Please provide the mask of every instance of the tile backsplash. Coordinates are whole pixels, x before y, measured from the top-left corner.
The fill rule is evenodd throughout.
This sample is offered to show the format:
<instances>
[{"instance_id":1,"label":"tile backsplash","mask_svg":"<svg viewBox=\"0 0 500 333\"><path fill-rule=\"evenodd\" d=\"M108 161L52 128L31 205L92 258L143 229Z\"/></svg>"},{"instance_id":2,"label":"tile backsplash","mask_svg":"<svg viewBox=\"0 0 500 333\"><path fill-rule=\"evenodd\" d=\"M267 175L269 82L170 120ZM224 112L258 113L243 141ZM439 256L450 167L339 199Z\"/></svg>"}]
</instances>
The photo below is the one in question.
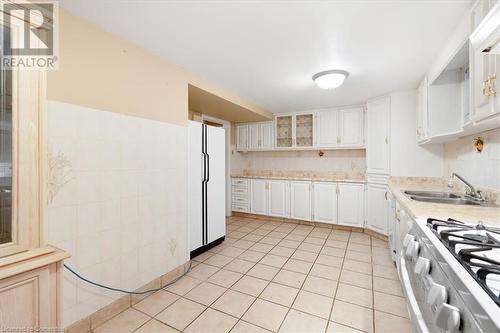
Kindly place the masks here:
<instances>
[{"instance_id":1,"label":"tile backsplash","mask_svg":"<svg viewBox=\"0 0 500 333\"><path fill-rule=\"evenodd\" d=\"M72 256L66 263L91 280L114 287L133 290L186 262L189 258L187 246L187 173L187 128L176 125L50 101L48 105L48 129L51 200L48 207L49 243L65 250ZM65 270L63 310L65 326L85 317L123 295L97 288L77 279Z\"/></svg>"},{"instance_id":2,"label":"tile backsplash","mask_svg":"<svg viewBox=\"0 0 500 333\"><path fill-rule=\"evenodd\" d=\"M472 136L465 137L449 143L445 144L444 152L445 162L445 178L449 177L453 172L458 173L473 184L482 187L493 189L500 189L500 129L486 132ZM485 144L482 153L476 152L473 143L474 138L481 137Z\"/></svg>"}]
</instances>

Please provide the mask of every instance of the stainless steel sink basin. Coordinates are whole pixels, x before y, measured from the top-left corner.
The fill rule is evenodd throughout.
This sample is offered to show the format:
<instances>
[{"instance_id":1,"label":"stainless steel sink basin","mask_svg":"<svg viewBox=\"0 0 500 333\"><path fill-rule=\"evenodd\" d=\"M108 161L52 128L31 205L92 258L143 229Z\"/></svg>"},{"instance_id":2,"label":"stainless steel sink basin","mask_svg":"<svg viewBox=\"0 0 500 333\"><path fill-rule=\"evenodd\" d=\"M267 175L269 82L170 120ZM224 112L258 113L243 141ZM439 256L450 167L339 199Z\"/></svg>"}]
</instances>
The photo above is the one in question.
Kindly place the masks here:
<instances>
[{"instance_id":1,"label":"stainless steel sink basin","mask_svg":"<svg viewBox=\"0 0 500 333\"><path fill-rule=\"evenodd\" d=\"M411 199L424 202L436 203L451 204L462 205L466 205L481 206L482 204L481 202L459 197L458 198L454 197L450 198L451 197L445 198L447 197L432 197L414 196L410 196Z\"/></svg>"},{"instance_id":2,"label":"stainless steel sink basin","mask_svg":"<svg viewBox=\"0 0 500 333\"><path fill-rule=\"evenodd\" d=\"M404 193L410 196L414 196L430 198L444 198L442 199L451 198L462 198L463 196L459 194L445 192L431 191L404 191Z\"/></svg>"}]
</instances>

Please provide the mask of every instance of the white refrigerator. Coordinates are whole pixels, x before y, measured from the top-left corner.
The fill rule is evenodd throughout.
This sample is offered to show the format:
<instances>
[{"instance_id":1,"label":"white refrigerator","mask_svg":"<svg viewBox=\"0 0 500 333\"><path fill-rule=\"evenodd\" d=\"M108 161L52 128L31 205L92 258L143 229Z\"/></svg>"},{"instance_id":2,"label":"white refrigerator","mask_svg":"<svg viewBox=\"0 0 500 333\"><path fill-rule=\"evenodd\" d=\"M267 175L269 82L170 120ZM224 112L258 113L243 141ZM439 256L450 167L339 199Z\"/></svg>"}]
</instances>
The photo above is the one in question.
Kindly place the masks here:
<instances>
[{"instance_id":1,"label":"white refrigerator","mask_svg":"<svg viewBox=\"0 0 500 333\"><path fill-rule=\"evenodd\" d=\"M188 201L189 243L191 258L207 250L223 241L225 236L225 133L224 129L203 124L199 122L189 121L188 128L188 154L189 158L188 165L189 172L188 177Z\"/></svg>"}]
</instances>

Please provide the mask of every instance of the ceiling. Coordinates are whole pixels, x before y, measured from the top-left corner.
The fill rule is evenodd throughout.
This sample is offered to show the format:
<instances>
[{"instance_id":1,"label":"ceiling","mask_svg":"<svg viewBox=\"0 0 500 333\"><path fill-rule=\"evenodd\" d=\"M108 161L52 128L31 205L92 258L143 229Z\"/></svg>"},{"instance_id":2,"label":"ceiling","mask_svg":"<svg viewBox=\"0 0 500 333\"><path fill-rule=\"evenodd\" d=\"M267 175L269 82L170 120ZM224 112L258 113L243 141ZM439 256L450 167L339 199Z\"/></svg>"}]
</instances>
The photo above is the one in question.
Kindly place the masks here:
<instances>
[{"instance_id":1,"label":"ceiling","mask_svg":"<svg viewBox=\"0 0 500 333\"><path fill-rule=\"evenodd\" d=\"M415 88L461 17L471 6L471 0L395 0L269 1L172 1L150 0L61 0L60 5L75 14L88 19L106 30L121 36L262 107L274 113L362 103L368 99L393 91ZM342 87L332 91L319 90L310 77L317 72L335 68L349 71L350 75Z\"/></svg>"}]
</instances>

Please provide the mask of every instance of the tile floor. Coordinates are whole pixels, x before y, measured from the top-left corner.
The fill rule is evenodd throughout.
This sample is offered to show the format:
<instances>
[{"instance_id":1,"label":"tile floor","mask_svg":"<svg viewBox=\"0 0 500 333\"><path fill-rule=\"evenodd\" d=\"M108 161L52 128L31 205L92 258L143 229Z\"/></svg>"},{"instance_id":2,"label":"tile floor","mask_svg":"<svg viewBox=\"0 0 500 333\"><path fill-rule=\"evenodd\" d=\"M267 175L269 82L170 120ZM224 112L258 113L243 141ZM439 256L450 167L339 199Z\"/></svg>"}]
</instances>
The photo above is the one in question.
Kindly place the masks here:
<instances>
[{"instance_id":1,"label":"tile floor","mask_svg":"<svg viewBox=\"0 0 500 333\"><path fill-rule=\"evenodd\" d=\"M122 333L205 332L373 332L411 332L406 305L395 268L389 256L387 243L360 233L294 224L235 217L227 220L227 237L224 243L193 259L191 271L176 283L154 294L95 329L94 333L118 332Z\"/></svg>"}]
</instances>

